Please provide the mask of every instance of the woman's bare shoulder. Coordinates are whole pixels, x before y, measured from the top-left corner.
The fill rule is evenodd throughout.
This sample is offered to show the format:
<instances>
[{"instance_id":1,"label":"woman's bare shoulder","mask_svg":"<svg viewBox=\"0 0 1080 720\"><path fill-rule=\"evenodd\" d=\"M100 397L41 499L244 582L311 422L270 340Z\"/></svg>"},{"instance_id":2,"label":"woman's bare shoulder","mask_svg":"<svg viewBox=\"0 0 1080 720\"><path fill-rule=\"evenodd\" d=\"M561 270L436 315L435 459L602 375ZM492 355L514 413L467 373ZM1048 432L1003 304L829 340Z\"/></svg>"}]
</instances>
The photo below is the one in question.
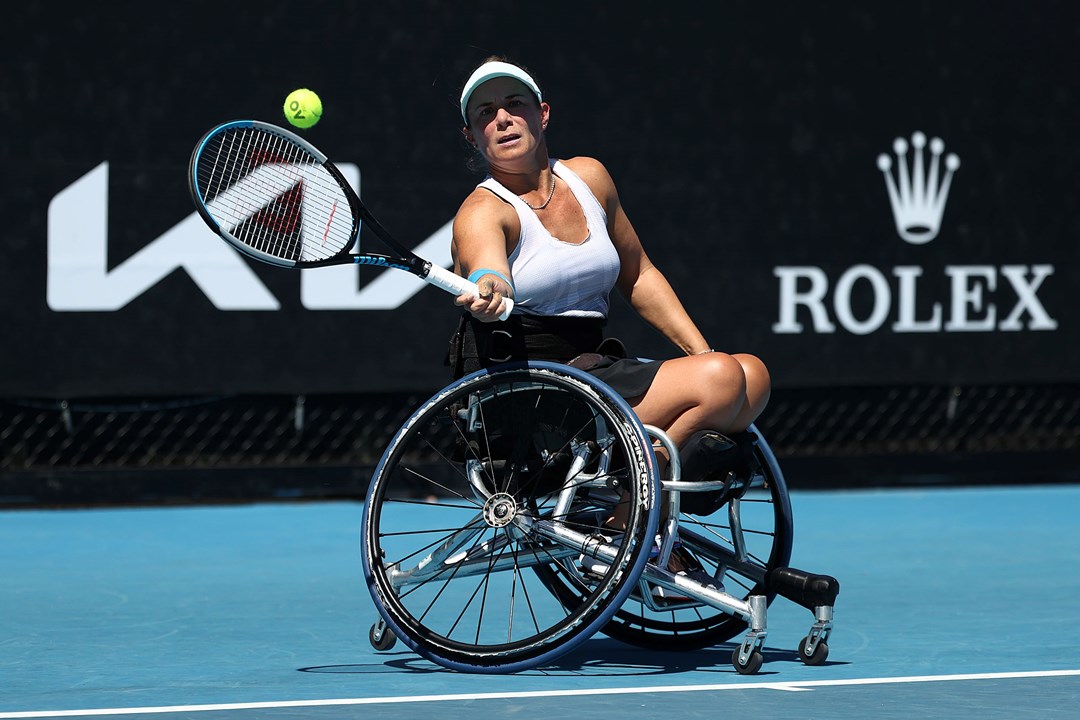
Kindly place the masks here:
<instances>
[{"instance_id":1,"label":"woman's bare shoulder","mask_svg":"<svg viewBox=\"0 0 1080 720\"><path fill-rule=\"evenodd\" d=\"M516 212L511 205L487 189L477 187L464 199L454 218L454 236L459 237L477 232L485 235L493 228L498 228L505 237L513 236L517 231L518 220Z\"/></svg>"},{"instance_id":2,"label":"woman's bare shoulder","mask_svg":"<svg viewBox=\"0 0 1080 720\"><path fill-rule=\"evenodd\" d=\"M576 156L562 161L569 169L587 181L594 180L601 182L611 182L610 176L605 166L596 158L584 156Z\"/></svg>"},{"instance_id":3,"label":"woman's bare shoulder","mask_svg":"<svg viewBox=\"0 0 1080 720\"><path fill-rule=\"evenodd\" d=\"M597 198L604 200L606 207L611 201L617 202L617 193L614 182L605 166L598 160L591 157L580 156L561 161L564 165L581 178L589 187Z\"/></svg>"}]
</instances>

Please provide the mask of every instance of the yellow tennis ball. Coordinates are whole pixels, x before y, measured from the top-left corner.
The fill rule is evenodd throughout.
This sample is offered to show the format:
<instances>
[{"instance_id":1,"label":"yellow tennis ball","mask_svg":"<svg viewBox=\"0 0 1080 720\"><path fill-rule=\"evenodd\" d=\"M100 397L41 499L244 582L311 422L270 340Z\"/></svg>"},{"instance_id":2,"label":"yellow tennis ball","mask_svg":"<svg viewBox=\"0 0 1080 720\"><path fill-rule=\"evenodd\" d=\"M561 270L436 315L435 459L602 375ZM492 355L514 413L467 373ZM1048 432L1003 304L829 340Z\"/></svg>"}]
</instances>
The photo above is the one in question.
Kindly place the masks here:
<instances>
[{"instance_id":1,"label":"yellow tennis ball","mask_svg":"<svg viewBox=\"0 0 1080 720\"><path fill-rule=\"evenodd\" d=\"M286 97L283 108L284 114L289 123L300 128L309 128L315 125L321 118L323 111L322 102L318 95L310 89L302 88L293 91Z\"/></svg>"}]
</instances>

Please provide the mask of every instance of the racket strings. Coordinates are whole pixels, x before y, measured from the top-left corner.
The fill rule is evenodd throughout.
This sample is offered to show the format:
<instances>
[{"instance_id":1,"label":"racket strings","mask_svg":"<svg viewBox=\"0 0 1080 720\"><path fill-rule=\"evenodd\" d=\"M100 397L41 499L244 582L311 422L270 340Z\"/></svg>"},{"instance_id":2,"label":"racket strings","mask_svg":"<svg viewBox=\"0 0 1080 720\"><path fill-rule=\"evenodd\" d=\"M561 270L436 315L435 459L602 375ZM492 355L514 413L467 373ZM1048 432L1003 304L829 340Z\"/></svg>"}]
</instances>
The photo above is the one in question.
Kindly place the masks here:
<instances>
[{"instance_id":1,"label":"racket strings","mask_svg":"<svg viewBox=\"0 0 1080 720\"><path fill-rule=\"evenodd\" d=\"M223 133L204 149L196 167L204 205L219 227L239 242L263 254L289 262L322 260L337 254L348 247L356 235L357 226L347 194L336 177L305 149L286 138L258 128L235 128Z\"/></svg>"}]
</instances>

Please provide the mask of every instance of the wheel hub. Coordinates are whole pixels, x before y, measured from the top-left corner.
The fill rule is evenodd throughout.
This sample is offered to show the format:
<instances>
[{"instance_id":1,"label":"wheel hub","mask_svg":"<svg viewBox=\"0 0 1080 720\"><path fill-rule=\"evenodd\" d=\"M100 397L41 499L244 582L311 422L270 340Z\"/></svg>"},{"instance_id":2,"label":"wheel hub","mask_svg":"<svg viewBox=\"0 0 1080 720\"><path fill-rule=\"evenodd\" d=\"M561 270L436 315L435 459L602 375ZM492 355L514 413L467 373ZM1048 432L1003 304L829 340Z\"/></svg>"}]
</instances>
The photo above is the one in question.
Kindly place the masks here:
<instances>
[{"instance_id":1,"label":"wheel hub","mask_svg":"<svg viewBox=\"0 0 1080 720\"><path fill-rule=\"evenodd\" d=\"M517 515L518 509L515 499L507 493L496 493L486 501L483 511L485 521L491 528L501 528L511 523Z\"/></svg>"}]
</instances>

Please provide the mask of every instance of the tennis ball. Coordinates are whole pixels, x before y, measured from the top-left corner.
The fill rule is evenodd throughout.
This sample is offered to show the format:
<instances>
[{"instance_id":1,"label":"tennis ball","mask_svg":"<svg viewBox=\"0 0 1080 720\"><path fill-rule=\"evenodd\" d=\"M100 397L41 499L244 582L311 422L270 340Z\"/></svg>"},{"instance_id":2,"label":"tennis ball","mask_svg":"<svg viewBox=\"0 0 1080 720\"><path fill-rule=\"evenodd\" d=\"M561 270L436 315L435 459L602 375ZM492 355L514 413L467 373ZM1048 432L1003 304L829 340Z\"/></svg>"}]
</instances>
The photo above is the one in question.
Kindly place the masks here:
<instances>
[{"instance_id":1,"label":"tennis ball","mask_svg":"<svg viewBox=\"0 0 1080 720\"><path fill-rule=\"evenodd\" d=\"M322 102L318 95L310 89L302 88L293 91L286 97L283 108L284 114L289 123L300 128L309 128L315 125L321 118L323 111Z\"/></svg>"}]
</instances>

